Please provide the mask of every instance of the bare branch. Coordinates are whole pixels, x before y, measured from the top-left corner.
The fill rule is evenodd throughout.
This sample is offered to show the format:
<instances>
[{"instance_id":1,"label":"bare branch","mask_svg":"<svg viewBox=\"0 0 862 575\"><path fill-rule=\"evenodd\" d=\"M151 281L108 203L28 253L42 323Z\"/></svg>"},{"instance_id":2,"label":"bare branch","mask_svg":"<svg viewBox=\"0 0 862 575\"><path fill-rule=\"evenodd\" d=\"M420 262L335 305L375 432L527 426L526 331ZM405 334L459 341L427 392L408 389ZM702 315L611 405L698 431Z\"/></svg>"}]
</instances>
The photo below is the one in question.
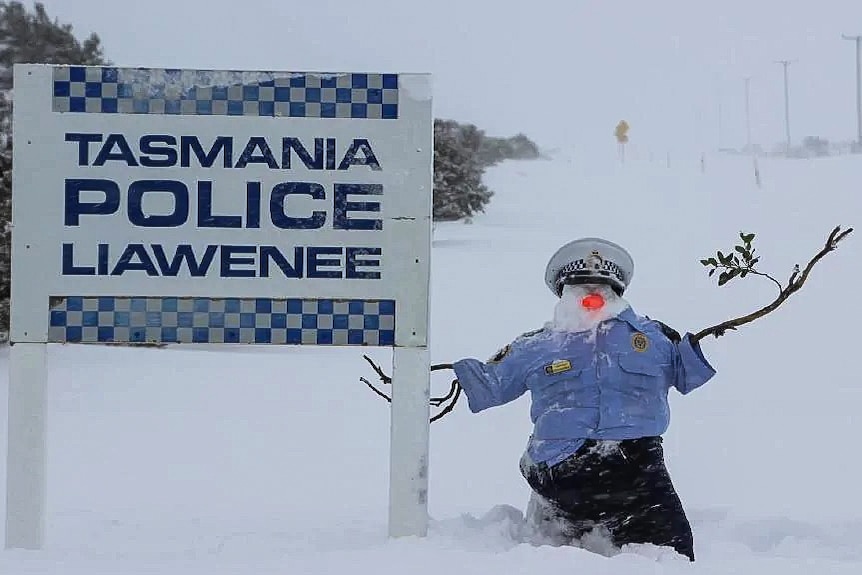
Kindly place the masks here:
<instances>
[{"instance_id":1,"label":"bare branch","mask_svg":"<svg viewBox=\"0 0 862 575\"><path fill-rule=\"evenodd\" d=\"M794 267L793 271L788 281L788 286L793 284L795 280L800 272L800 269L798 264L797 263Z\"/></svg>"},{"instance_id":2,"label":"bare branch","mask_svg":"<svg viewBox=\"0 0 862 575\"><path fill-rule=\"evenodd\" d=\"M783 290L781 283L769 274L761 272L754 270L747 272L751 275L761 276L766 278L770 280L778 286L779 291Z\"/></svg>"},{"instance_id":3,"label":"bare branch","mask_svg":"<svg viewBox=\"0 0 862 575\"><path fill-rule=\"evenodd\" d=\"M364 383L374 392L379 396L386 400L386 401L391 403L391 398L383 392L379 390L364 377L358 378Z\"/></svg>"},{"instance_id":4,"label":"bare branch","mask_svg":"<svg viewBox=\"0 0 862 575\"><path fill-rule=\"evenodd\" d=\"M443 410L436 415L431 418L430 421L432 423L440 419L447 414L451 412L454 408L460 396L462 389L460 385L457 380L453 380L453 388L456 389L454 398Z\"/></svg>"},{"instance_id":5,"label":"bare branch","mask_svg":"<svg viewBox=\"0 0 862 575\"><path fill-rule=\"evenodd\" d=\"M441 412L431 418L431 422L437 421L446 414L453 410L461 394L461 388L457 379L452 382L450 389L447 394L441 397L433 397L429 399L429 403L435 407L439 407L449 400L452 400ZM364 359L369 363L383 384L388 385L392 384L392 378L385 373L382 368L378 365L367 355L363 355ZM391 397L378 389L365 377L358 378L375 393L380 397L391 403ZM453 367L451 363L443 363L430 365L430 371L449 370Z\"/></svg>"},{"instance_id":6,"label":"bare branch","mask_svg":"<svg viewBox=\"0 0 862 575\"><path fill-rule=\"evenodd\" d=\"M777 308L802 287L815 265L827 254L836 249L839 242L852 232L853 227L842 231L840 226L836 226L830 234L824 246L808 263L800 274L798 264L789 279L787 287L782 288L777 298L768 305L747 315L732 319L704 329L698 332L691 338L694 343L711 334L718 338L729 330L734 330L738 327L744 325L768 314Z\"/></svg>"},{"instance_id":7,"label":"bare branch","mask_svg":"<svg viewBox=\"0 0 862 575\"><path fill-rule=\"evenodd\" d=\"M452 384L449 391L445 396L436 398L432 397L429 401L431 405L438 407L444 403L452 398L460 387L458 380L453 380Z\"/></svg>"},{"instance_id":8,"label":"bare branch","mask_svg":"<svg viewBox=\"0 0 862 575\"><path fill-rule=\"evenodd\" d=\"M382 368L376 364L375 364L373 360L366 355L363 355L364 358L372 367L383 382L385 384L391 384L391 378L383 372Z\"/></svg>"}]
</instances>

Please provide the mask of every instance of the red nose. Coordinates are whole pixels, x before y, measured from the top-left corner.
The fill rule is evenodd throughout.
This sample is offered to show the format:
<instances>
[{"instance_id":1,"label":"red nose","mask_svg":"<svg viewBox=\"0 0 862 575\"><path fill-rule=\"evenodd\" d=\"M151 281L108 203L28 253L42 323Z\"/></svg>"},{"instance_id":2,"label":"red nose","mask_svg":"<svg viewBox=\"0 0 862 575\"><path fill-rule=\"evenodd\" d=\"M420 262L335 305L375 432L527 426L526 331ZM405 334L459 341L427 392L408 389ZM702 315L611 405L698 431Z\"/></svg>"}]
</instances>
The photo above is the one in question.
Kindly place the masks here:
<instances>
[{"instance_id":1,"label":"red nose","mask_svg":"<svg viewBox=\"0 0 862 575\"><path fill-rule=\"evenodd\" d=\"M605 302L603 297L599 294L589 294L583 298L581 303L582 307L588 310L597 310L603 307Z\"/></svg>"}]
</instances>

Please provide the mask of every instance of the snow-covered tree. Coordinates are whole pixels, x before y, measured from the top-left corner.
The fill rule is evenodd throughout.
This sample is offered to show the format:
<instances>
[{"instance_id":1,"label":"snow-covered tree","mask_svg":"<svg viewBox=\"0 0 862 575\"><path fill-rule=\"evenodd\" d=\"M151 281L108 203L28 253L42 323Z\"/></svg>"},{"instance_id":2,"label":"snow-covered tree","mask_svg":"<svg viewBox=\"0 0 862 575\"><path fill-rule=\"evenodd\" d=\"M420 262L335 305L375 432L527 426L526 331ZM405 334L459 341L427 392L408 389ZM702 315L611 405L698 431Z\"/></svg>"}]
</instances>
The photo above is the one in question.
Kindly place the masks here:
<instances>
[{"instance_id":1,"label":"snow-covered tree","mask_svg":"<svg viewBox=\"0 0 862 575\"><path fill-rule=\"evenodd\" d=\"M522 133L510 138L490 137L474 125L459 123L452 120L436 119L434 130L434 220L468 219L476 213L482 212L494 193L481 182L485 168L508 159L534 159L540 156L538 146Z\"/></svg>"},{"instance_id":2,"label":"snow-covered tree","mask_svg":"<svg viewBox=\"0 0 862 575\"><path fill-rule=\"evenodd\" d=\"M538 146L524 134L518 134L510 138L492 137L485 137L479 150L480 159L484 166L488 167L505 160L518 159L538 159L541 155Z\"/></svg>"},{"instance_id":3,"label":"snow-covered tree","mask_svg":"<svg viewBox=\"0 0 862 575\"><path fill-rule=\"evenodd\" d=\"M483 210L493 194L482 182L483 167L478 154L484 134L473 125L462 125L450 120L434 120L434 162L433 219L443 221L469 218L474 214Z\"/></svg>"}]
</instances>

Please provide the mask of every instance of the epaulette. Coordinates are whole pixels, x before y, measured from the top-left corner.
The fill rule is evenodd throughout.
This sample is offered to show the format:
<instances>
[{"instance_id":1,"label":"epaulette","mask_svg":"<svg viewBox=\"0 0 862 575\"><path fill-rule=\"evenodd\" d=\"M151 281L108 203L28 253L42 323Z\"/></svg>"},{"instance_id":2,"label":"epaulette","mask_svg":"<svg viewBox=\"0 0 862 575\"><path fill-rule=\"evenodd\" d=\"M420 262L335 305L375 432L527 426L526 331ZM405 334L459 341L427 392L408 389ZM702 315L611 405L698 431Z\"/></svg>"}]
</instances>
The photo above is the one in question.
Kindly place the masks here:
<instances>
[{"instance_id":1,"label":"epaulette","mask_svg":"<svg viewBox=\"0 0 862 575\"><path fill-rule=\"evenodd\" d=\"M519 339L524 338L528 338L537 335L542 332L546 330L545 329L544 327L533 330L524 333L519 336Z\"/></svg>"},{"instance_id":2,"label":"epaulette","mask_svg":"<svg viewBox=\"0 0 862 575\"><path fill-rule=\"evenodd\" d=\"M504 347L495 353L492 357L488 359L486 363L498 363L504 359L508 355L511 350L511 344L509 344Z\"/></svg>"},{"instance_id":3,"label":"epaulette","mask_svg":"<svg viewBox=\"0 0 862 575\"><path fill-rule=\"evenodd\" d=\"M680 334L675 330L661 321L656 320L652 319L659 327L664 335L670 340L674 343L679 343L682 339Z\"/></svg>"},{"instance_id":4,"label":"epaulette","mask_svg":"<svg viewBox=\"0 0 862 575\"><path fill-rule=\"evenodd\" d=\"M511 352L512 344L508 344L495 353L486 363L497 363L501 361ZM546 328L540 328L538 329L526 332L517 337L515 341L518 341L522 339L531 337L543 332Z\"/></svg>"}]
</instances>

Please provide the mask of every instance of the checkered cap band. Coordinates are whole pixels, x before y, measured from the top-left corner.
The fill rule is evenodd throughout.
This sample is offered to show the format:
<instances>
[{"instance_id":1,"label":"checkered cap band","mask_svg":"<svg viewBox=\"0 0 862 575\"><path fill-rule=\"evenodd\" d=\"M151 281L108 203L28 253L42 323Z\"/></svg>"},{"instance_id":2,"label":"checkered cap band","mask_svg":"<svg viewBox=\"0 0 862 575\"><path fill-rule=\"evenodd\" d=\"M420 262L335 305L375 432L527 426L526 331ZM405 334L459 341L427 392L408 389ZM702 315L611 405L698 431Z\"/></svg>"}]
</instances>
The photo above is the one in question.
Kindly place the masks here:
<instances>
[{"instance_id":1,"label":"checkered cap band","mask_svg":"<svg viewBox=\"0 0 862 575\"><path fill-rule=\"evenodd\" d=\"M229 298L223 299L152 297L92 297L69 296L50 298L48 342L88 343L110 342L119 343L223 343L392 346L395 342L395 300L369 300Z\"/></svg>"},{"instance_id":2,"label":"checkered cap band","mask_svg":"<svg viewBox=\"0 0 862 575\"><path fill-rule=\"evenodd\" d=\"M567 278L574 276L598 276L604 278L619 280L621 287L625 288L626 284L625 275L622 269L616 264L609 260L603 260L598 269L589 265L587 261L583 259L578 259L567 264L560 269L555 282L555 286L558 291Z\"/></svg>"},{"instance_id":3,"label":"checkered cap band","mask_svg":"<svg viewBox=\"0 0 862 575\"><path fill-rule=\"evenodd\" d=\"M53 112L118 114L265 116L316 118L398 119L398 74L351 73L333 74L297 72L254 72L69 66L54 66L53 71Z\"/></svg>"}]
</instances>

